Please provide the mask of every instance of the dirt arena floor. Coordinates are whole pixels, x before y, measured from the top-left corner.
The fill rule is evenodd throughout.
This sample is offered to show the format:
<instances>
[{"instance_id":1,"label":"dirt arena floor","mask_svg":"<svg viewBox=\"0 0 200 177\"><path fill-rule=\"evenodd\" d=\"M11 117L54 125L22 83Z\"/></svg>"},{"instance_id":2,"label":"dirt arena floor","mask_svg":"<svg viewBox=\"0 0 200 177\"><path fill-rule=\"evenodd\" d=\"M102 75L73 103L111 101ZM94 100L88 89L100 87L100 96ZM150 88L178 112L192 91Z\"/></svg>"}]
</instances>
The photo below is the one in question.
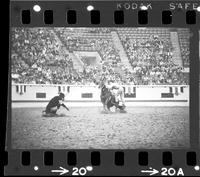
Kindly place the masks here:
<instances>
[{"instance_id":1,"label":"dirt arena floor","mask_svg":"<svg viewBox=\"0 0 200 177\"><path fill-rule=\"evenodd\" d=\"M62 109L58 113L65 113L66 117L56 117L52 118L42 117L41 114L43 108L12 108L12 148L31 149L111 149L134 149L145 148L149 149L166 148L181 148L189 147L189 107L127 107L127 113L112 113L106 114L102 112L102 108L98 107L91 108L70 108L70 113Z\"/></svg>"}]
</instances>

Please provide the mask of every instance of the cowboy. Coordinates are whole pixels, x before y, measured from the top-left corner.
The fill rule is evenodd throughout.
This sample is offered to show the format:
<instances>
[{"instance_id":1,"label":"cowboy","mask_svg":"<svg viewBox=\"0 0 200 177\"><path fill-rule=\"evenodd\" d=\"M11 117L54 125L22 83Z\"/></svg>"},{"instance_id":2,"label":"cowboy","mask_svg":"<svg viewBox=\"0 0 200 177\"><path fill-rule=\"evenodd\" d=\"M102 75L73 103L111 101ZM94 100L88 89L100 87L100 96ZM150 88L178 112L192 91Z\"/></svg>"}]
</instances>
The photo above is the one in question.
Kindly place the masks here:
<instances>
[{"instance_id":1,"label":"cowboy","mask_svg":"<svg viewBox=\"0 0 200 177\"><path fill-rule=\"evenodd\" d=\"M57 115L56 113L59 108L61 107L59 106L62 106L68 110L69 112L68 106L67 108L63 102L65 97L66 96L62 93L60 93L59 96L56 96L51 99L46 108L45 111L42 111L46 113L46 114Z\"/></svg>"},{"instance_id":2,"label":"cowboy","mask_svg":"<svg viewBox=\"0 0 200 177\"><path fill-rule=\"evenodd\" d=\"M122 105L125 109L125 102L124 95L124 91L123 87L117 84L118 83L113 83L111 86L111 90L110 88L111 93L115 96L115 100L116 102L120 102L121 100L122 104Z\"/></svg>"}]
</instances>

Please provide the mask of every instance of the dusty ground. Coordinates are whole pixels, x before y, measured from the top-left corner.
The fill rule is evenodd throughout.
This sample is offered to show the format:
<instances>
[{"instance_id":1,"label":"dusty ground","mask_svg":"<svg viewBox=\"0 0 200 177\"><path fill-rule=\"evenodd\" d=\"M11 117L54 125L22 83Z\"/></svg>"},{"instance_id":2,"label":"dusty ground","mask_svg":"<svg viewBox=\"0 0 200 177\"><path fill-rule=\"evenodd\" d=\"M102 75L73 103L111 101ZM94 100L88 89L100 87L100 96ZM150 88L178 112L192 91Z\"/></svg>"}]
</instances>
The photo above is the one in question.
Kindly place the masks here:
<instances>
[{"instance_id":1,"label":"dusty ground","mask_svg":"<svg viewBox=\"0 0 200 177\"><path fill-rule=\"evenodd\" d=\"M69 113L62 108L59 113L65 113L66 117L58 117L52 118L42 117L41 114L43 108L13 108L12 113L12 144L13 148L38 149L46 148L59 149L93 149L91 148L100 149L125 149L148 148L176 148L189 147L189 107L128 107L127 109L128 113L124 114L120 113L102 114L102 108L95 107L97 108L71 108Z\"/></svg>"}]
</instances>

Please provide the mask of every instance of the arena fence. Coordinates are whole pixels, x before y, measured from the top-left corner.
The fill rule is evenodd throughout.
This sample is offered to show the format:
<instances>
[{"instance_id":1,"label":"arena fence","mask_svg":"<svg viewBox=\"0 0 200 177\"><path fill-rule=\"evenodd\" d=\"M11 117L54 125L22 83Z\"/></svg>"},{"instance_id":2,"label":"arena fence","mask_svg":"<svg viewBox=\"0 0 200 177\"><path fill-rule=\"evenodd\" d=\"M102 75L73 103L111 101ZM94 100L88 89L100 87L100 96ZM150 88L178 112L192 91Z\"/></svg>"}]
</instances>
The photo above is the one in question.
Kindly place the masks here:
<instances>
[{"instance_id":1,"label":"arena fence","mask_svg":"<svg viewBox=\"0 0 200 177\"><path fill-rule=\"evenodd\" d=\"M91 105L87 103L89 103L93 106L97 106L101 105L100 100L100 89L95 85L58 85L26 84L12 84L11 96L12 98L12 103L16 103L13 105L17 105L17 103L26 103L25 106L29 104L29 105L33 105L36 103L47 103L52 97L57 96L59 92L63 92L66 96L65 101L71 104L76 105L75 103L79 103L78 106L82 106ZM122 85L124 89L125 97L125 101L130 105L152 105L161 106L165 105L172 106L189 106L189 85Z\"/></svg>"}]
</instances>

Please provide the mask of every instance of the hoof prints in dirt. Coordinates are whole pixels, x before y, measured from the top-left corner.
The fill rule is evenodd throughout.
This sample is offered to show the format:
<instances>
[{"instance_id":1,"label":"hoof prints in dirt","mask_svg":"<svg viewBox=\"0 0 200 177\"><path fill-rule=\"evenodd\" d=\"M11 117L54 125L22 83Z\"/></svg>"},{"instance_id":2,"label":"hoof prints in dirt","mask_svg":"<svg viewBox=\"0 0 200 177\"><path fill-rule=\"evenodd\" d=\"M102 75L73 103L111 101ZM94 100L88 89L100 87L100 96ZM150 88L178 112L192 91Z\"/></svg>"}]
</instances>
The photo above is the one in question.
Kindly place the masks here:
<instances>
[{"instance_id":1,"label":"hoof prints in dirt","mask_svg":"<svg viewBox=\"0 0 200 177\"><path fill-rule=\"evenodd\" d=\"M101 108L72 108L65 117L56 117L50 118L44 117L40 119L42 108L20 108L12 109L12 148L43 149L43 148L62 149L86 149L90 148L97 149L131 149L146 148L150 149L165 148L185 148L189 147L189 107L129 107L127 114L116 113L114 112L106 114ZM65 114L65 109L59 110L58 114Z\"/></svg>"},{"instance_id":2,"label":"hoof prints in dirt","mask_svg":"<svg viewBox=\"0 0 200 177\"><path fill-rule=\"evenodd\" d=\"M114 111L104 111L104 110L99 113L104 114L114 114L123 113L127 113L127 111L123 110L117 110L116 112Z\"/></svg>"}]
</instances>

